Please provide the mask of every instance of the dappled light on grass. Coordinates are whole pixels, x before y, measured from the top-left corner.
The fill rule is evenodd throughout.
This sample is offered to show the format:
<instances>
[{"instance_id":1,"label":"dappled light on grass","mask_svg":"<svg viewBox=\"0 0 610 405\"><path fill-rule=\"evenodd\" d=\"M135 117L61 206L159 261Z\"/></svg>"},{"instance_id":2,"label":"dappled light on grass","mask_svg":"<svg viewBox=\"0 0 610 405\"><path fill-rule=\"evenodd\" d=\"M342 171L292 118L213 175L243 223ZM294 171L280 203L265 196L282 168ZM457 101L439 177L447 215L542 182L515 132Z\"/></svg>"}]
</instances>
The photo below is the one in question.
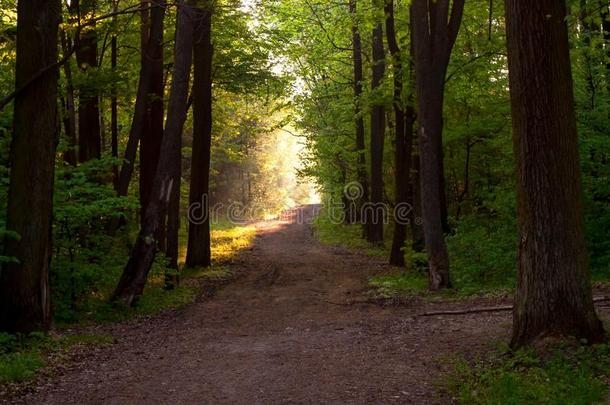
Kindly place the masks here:
<instances>
[{"instance_id":1,"label":"dappled light on grass","mask_svg":"<svg viewBox=\"0 0 610 405\"><path fill-rule=\"evenodd\" d=\"M240 252L251 247L256 233L256 228L252 225L223 224L216 229L212 229L211 235L212 243L212 256L215 263L223 263L231 259Z\"/></svg>"}]
</instances>

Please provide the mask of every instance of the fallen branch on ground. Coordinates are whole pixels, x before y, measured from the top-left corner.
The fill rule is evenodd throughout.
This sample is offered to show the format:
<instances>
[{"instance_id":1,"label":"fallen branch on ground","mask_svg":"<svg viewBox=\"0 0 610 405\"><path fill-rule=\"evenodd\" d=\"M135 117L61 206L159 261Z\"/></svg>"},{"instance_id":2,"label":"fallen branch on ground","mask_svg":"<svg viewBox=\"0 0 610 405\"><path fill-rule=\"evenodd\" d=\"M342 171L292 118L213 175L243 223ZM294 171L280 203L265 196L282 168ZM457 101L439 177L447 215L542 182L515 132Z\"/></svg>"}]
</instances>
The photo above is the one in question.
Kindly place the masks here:
<instances>
[{"instance_id":1,"label":"fallen branch on ground","mask_svg":"<svg viewBox=\"0 0 610 405\"><path fill-rule=\"evenodd\" d=\"M417 317L425 317L447 315L460 315L478 313L500 312L511 311L513 310L513 305L505 305L507 306L485 307L474 308L459 310L436 311L420 313L415 316ZM610 301L610 296L600 296L593 299L593 303L601 303Z\"/></svg>"}]
</instances>

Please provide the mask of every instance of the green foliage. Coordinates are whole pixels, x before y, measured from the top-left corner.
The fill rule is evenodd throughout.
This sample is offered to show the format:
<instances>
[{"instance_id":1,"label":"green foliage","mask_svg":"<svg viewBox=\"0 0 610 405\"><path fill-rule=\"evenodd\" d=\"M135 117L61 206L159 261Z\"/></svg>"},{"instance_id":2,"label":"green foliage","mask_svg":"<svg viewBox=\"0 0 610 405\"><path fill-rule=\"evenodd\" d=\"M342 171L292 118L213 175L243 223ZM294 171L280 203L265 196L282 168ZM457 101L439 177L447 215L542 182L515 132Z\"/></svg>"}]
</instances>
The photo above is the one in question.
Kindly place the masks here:
<instances>
[{"instance_id":1,"label":"green foliage","mask_svg":"<svg viewBox=\"0 0 610 405\"><path fill-rule=\"evenodd\" d=\"M33 333L26 335L12 335L5 333L0 333L0 384L10 382L21 382L29 380L35 377L38 370L45 366L45 357L52 353L66 350L75 345L102 345L109 344L114 342L114 338L108 336L94 335L69 335L57 337L53 337L40 333Z\"/></svg>"},{"instance_id":2,"label":"green foliage","mask_svg":"<svg viewBox=\"0 0 610 405\"><path fill-rule=\"evenodd\" d=\"M375 295L384 298L393 298L399 296L411 296L420 294L428 290L428 277L420 272L401 272L377 277L373 277L370 281L370 285L374 287Z\"/></svg>"},{"instance_id":3,"label":"green foliage","mask_svg":"<svg viewBox=\"0 0 610 405\"><path fill-rule=\"evenodd\" d=\"M79 312L89 311L88 305L92 297L107 296L107 291L117 279L124 265L128 251L124 235L117 238L108 235L107 229L112 220L127 216L133 216L138 205L132 197L118 197L106 178L113 164L121 163L115 159L105 158L88 162L75 168L63 166L57 170L54 200L54 255L51 271L51 281L56 320L60 322L73 321Z\"/></svg>"},{"instance_id":4,"label":"green foliage","mask_svg":"<svg viewBox=\"0 0 610 405\"><path fill-rule=\"evenodd\" d=\"M469 218L461 221L454 233L447 240L451 266L451 277L453 285L458 292L463 295L468 295L497 290L512 290L516 282L516 269L517 231L515 222L512 217L502 217L485 221L474 218Z\"/></svg>"},{"instance_id":5,"label":"green foliage","mask_svg":"<svg viewBox=\"0 0 610 405\"><path fill-rule=\"evenodd\" d=\"M42 368L44 364L39 354L35 353L8 353L10 354L0 355L0 383L11 382L20 382L28 380L34 377L38 369Z\"/></svg>"},{"instance_id":6,"label":"green foliage","mask_svg":"<svg viewBox=\"0 0 610 405\"><path fill-rule=\"evenodd\" d=\"M336 246L354 250L361 250L371 256L385 257L388 253L387 248L383 247L372 246L362 238L362 228L355 225L349 225L337 224L330 216L327 210L322 210L319 215L315 220L313 225L317 239L325 245Z\"/></svg>"},{"instance_id":7,"label":"green foliage","mask_svg":"<svg viewBox=\"0 0 610 405\"><path fill-rule=\"evenodd\" d=\"M9 231L0 228L0 252L4 251L2 248L5 240L9 239L12 240L17 241L20 239L20 235L13 231ZM7 263L17 263L20 261L16 258L11 256L7 256L0 254L0 265Z\"/></svg>"},{"instance_id":8,"label":"green foliage","mask_svg":"<svg viewBox=\"0 0 610 405\"><path fill-rule=\"evenodd\" d=\"M34 333L27 335L12 335L5 333L0 333L0 383L11 382L19 382L28 380L34 377L37 370L41 368L44 364L40 352L50 347L52 340L45 335L40 333Z\"/></svg>"},{"instance_id":9,"label":"green foliage","mask_svg":"<svg viewBox=\"0 0 610 405\"><path fill-rule=\"evenodd\" d=\"M593 404L605 402L610 392L607 382L610 372L610 345L600 345L591 347L582 346L577 348L559 348L544 356L538 355L531 350L501 355L487 362L478 363L473 366L464 361L458 362L448 387L449 394L461 403L468 404Z\"/></svg>"}]
</instances>

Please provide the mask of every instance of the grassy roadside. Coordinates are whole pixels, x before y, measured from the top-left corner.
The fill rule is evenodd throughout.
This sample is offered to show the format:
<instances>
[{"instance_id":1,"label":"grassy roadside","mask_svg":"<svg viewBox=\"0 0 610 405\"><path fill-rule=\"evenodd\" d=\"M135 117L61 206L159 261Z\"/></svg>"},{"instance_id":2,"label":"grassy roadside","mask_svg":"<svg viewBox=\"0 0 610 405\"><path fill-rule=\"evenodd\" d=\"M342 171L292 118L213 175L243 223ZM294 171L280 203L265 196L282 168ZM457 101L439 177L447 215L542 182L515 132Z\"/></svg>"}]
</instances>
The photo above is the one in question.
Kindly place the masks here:
<instances>
[{"instance_id":1,"label":"grassy roadside","mask_svg":"<svg viewBox=\"0 0 610 405\"><path fill-rule=\"evenodd\" d=\"M514 282L514 269L504 262L510 262L510 256L497 250L493 251L483 242L477 242L474 236L466 241L461 237L449 237L448 244L452 269L451 275L454 288L440 293L430 294L427 289L427 258L425 253L416 252L406 246L404 250L406 266L403 270L398 268L393 272L374 277L370 281L373 294L379 298L407 298L415 296L424 297L466 298L471 297L504 297L512 293ZM383 258L388 258L392 234L392 223L385 227L385 245L381 247L372 246L362 238L362 228L358 225L345 225L333 223L323 212L314 222L315 237L322 243L331 246L338 246L371 256ZM497 263L501 271L496 270L491 263Z\"/></svg>"},{"instance_id":2,"label":"grassy roadside","mask_svg":"<svg viewBox=\"0 0 610 405\"><path fill-rule=\"evenodd\" d=\"M592 404L607 403L610 397L610 345L585 346L578 343L570 345L564 344L548 345L544 352L525 350L514 352L504 348L493 353L484 360L468 361L462 358L450 360L455 363L453 372L438 384L444 399L463 404L507 404L511 405L532 404ZM452 265L453 290L434 294L427 292L426 259L424 254L405 251L407 268L371 278L369 282L375 297L385 299L417 297L432 298L508 297L512 294L514 282L513 269L509 269L510 257L497 249L493 250L485 239L478 242L476 237L461 239L449 237L448 244ZM323 244L342 247L373 256L388 257L387 249L373 248L361 238L360 227L333 224L322 215L314 223L315 235ZM485 270L495 262L500 269Z\"/></svg>"},{"instance_id":3,"label":"grassy roadside","mask_svg":"<svg viewBox=\"0 0 610 405\"><path fill-rule=\"evenodd\" d=\"M63 329L103 323L118 322L140 317L153 315L171 309L178 309L194 302L200 293L202 283L206 281L218 282L232 278L233 274L227 265L233 257L251 246L257 230L251 225L237 225L226 222L215 223L211 233L212 241L212 252L215 264L211 268L186 269L181 272L181 281L179 286L169 291L165 290L165 261L160 257L153 267L143 296L134 308L118 307L108 302L109 297L120 274L120 268L113 269L112 277L105 278L103 283L98 284L79 305L74 311L72 317L56 322L60 334L52 336L40 333L35 333L28 335L12 335L0 333L0 385L27 381L35 377L37 373L54 354L68 351L76 345L94 345L107 344L114 339L108 336L61 334ZM181 236L182 242L186 242L186 231ZM182 253L182 263L184 263L185 249Z\"/></svg>"},{"instance_id":4,"label":"grassy roadside","mask_svg":"<svg viewBox=\"0 0 610 405\"><path fill-rule=\"evenodd\" d=\"M610 345L585 346L578 344L569 345L565 344L550 345L542 352L531 349L518 351L514 353L505 349L495 353L486 360L473 363L462 360L457 362L451 376L443 382L441 389L454 401L465 404L546 404L550 405L587 404L596 404L607 403L610 393L609 377L610 373Z\"/></svg>"},{"instance_id":5,"label":"grassy roadside","mask_svg":"<svg viewBox=\"0 0 610 405\"><path fill-rule=\"evenodd\" d=\"M110 336L92 335L79 335L53 336L42 333L32 333L28 335L11 335L4 333L0 333L0 384L13 383L18 383L30 380L36 376L37 371L45 366L46 359L53 357L59 358L77 346L83 347L93 345L104 345L113 343L114 338Z\"/></svg>"}]
</instances>

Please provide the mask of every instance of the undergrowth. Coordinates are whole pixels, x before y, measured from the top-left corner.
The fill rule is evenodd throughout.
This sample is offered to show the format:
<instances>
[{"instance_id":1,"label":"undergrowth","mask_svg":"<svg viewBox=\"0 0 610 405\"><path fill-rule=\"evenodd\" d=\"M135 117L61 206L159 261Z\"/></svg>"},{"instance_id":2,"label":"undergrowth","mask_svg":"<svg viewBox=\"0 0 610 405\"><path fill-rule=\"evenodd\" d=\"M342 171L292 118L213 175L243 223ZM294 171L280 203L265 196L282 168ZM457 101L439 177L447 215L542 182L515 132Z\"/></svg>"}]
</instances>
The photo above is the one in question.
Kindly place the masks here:
<instances>
[{"instance_id":1,"label":"undergrowth","mask_svg":"<svg viewBox=\"0 0 610 405\"><path fill-rule=\"evenodd\" d=\"M171 290L165 290L165 276L167 265L163 255L159 255L152 269L143 295L134 308L119 307L109 301L127 258L125 249L108 247L104 255L98 255L95 260L80 262L74 261L70 264L61 261L55 262L55 277L53 281L56 289L54 298L55 312L55 321L59 329L80 325L122 321L134 317L154 315L165 310L181 308L195 301L200 291L202 281L207 280L216 282L233 278L233 273L225 264L241 251L251 246L256 233L255 227L221 222L213 225L212 234L212 252L215 264L209 268L183 269L180 273L180 285ZM12 335L0 333L0 384L26 381L32 379L40 368L45 367L45 358L51 353L66 349L76 344L100 344L108 342L108 338L90 335L70 335L54 337L40 333L35 333L28 335ZM180 238L185 241L187 233L183 232Z\"/></svg>"},{"instance_id":2,"label":"undergrowth","mask_svg":"<svg viewBox=\"0 0 610 405\"><path fill-rule=\"evenodd\" d=\"M122 254L109 255L105 261L108 265L106 274L88 287L88 293L75 304L62 311L57 309L55 317L60 326L76 323L85 323L116 322L136 316L145 316L152 315L168 309L177 309L194 302L199 292L199 280L203 279L218 280L229 278L230 274L224 264L241 251L248 248L252 244L256 231L253 226L232 224L227 221L214 222L211 233L212 245L212 253L215 264L211 268L188 269L182 269L180 273L180 285L172 290L165 290L165 277L167 269L167 264L163 254L159 254L151 270L144 293L134 308L128 308L118 307L109 302L110 297L117 282L127 258ZM181 246L186 246L186 232L182 231L180 236L181 240ZM183 267L186 250L182 250L179 261L182 268Z\"/></svg>"},{"instance_id":3,"label":"undergrowth","mask_svg":"<svg viewBox=\"0 0 610 405\"><path fill-rule=\"evenodd\" d=\"M26 335L12 335L4 333L0 333L0 384L9 383L16 383L26 381L35 377L38 370L45 366L46 358L49 354L67 350L76 345L95 345L108 344L114 341L112 337L96 335L71 335L59 337L54 337L41 333L33 333Z\"/></svg>"},{"instance_id":4,"label":"undergrowth","mask_svg":"<svg viewBox=\"0 0 610 405\"><path fill-rule=\"evenodd\" d=\"M452 289L439 294L450 297L462 297L486 295L504 295L511 292L515 283L515 263L516 247L514 243L516 236L513 223L497 224L493 226L482 228L465 220L455 229L453 234L446 239L450 256ZM406 266L391 273L372 278L370 283L378 296L387 298L401 296L421 295L427 293L427 257L425 253L414 251L406 245L404 251ZM387 258L389 254L388 247L391 243L392 225L386 226L386 240L385 247L374 247L362 238L362 230L360 225L345 225L333 223L322 213L314 223L316 237L324 244L363 252L368 255Z\"/></svg>"},{"instance_id":5,"label":"undergrowth","mask_svg":"<svg viewBox=\"0 0 610 405\"><path fill-rule=\"evenodd\" d=\"M454 400L464 404L545 404L554 405L595 404L606 403L610 390L608 383L610 376L610 344L592 346L560 346L538 355L534 350L522 350L512 353L505 351L496 353L493 358L473 364L463 360L457 362L455 369L445 385L445 390Z\"/></svg>"}]
</instances>

